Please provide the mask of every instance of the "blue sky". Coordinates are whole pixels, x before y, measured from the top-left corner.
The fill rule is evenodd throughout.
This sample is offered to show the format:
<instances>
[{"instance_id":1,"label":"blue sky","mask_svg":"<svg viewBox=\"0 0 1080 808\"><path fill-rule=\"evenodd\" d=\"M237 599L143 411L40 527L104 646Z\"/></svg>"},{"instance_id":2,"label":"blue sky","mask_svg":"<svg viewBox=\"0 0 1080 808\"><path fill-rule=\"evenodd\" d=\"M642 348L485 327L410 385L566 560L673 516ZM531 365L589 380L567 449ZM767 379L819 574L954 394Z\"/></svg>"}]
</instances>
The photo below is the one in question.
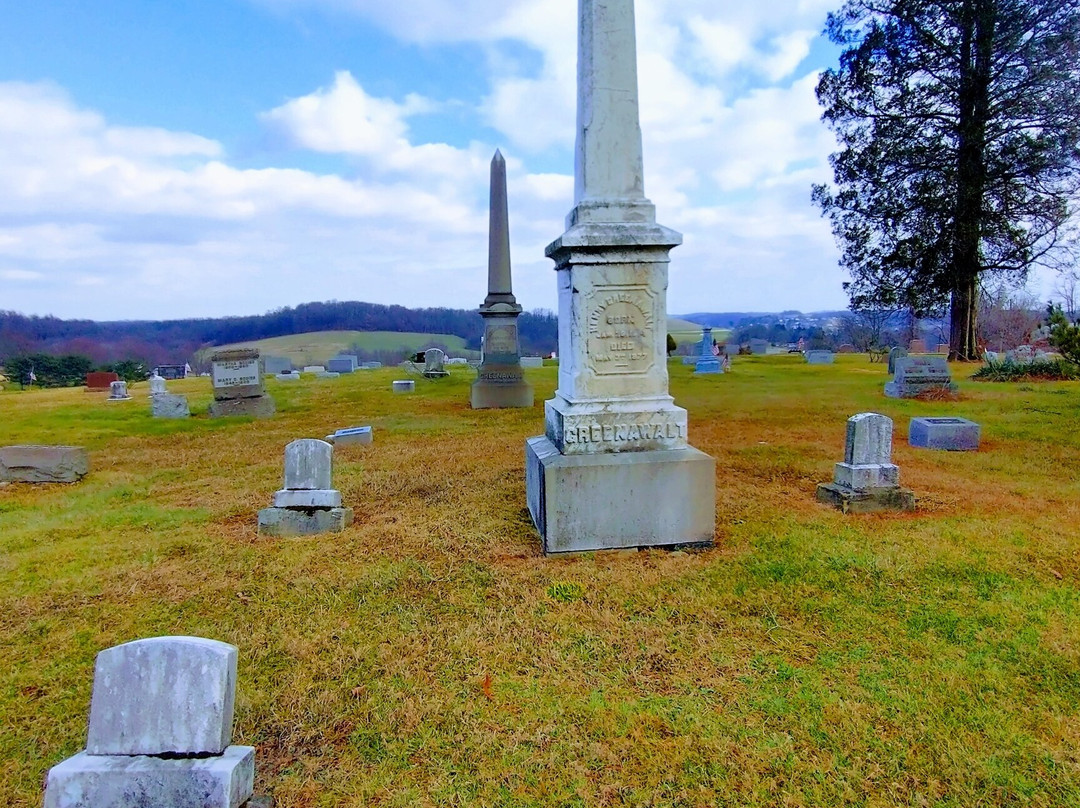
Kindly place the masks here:
<instances>
[{"instance_id":1,"label":"blue sky","mask_svg":"<svg viewBox=\"0 0 1080 808\"><path fill-rule=\"evenodd\" d=\"M312 300L353 299L409 305L478 306L485 294L487 165L496 146L507 155L516 294L526 308L555 308L555 278L542 248L561 233L572 199L576 33L576 0L187 0L180 4L153 0L53 0L8 4L0 39L0 309L98 319L132 319L256 313ZM810 183L827 180L832 137L820 123L813 91L817 73L836 56L819 34L834 0L778 0L754 4L724 0L638 0L639 60L647 194L656 203L659 221L684 233L686 243L672 254L669 311L843 308L842 275L827 225L810 202Z\"/></svg>"}]
</instances>

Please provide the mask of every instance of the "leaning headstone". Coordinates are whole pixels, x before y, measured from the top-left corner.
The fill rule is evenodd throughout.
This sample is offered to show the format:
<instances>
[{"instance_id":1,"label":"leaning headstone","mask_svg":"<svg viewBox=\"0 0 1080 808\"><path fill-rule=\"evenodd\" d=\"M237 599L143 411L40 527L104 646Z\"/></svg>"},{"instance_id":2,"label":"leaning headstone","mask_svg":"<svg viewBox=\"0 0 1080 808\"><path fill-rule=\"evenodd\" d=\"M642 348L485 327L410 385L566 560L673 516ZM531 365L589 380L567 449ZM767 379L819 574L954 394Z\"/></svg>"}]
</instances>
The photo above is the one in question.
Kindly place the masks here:
<instances>
[{"instance_id":1,"label":"leaning headstone","mask_svg":"<svg viewBox=\"0 0 1080 808\"><path fill-rule=\"evenodd\" d=\"M341 493L332 488L332 472L333 446L324 440L302 439L290 443L285 449L285 486L274 495L273 507L260 510L258 514L258 532L265 535L282 536L312 535L330 532L342 532L353 520L353 510L342 506Z\"/></svg>"},{"instance_id":2,"label":"leaning headstone","mask_svg":"<svg viewBox=\"0 0 1080 808\"><path fill-rule=\"evenodd\" d=\"M681 235L656 223L655 206L645 197L638 96L634 10L632 0L579 0L578 113L574 207L567 218L567 231L545 251L556 264L559 305L559 388L546 406L546 434L526 441L526 482L528 509L547 553L713 544L715 528L715 460L687 444L687 410L676 406L668 391L666 294L670 250L682 242Z\"/></svg>"},{"instance_id":3,"label":"leaning headstone","mask_svg":"<svg viewBox=\"0 0 1080 808\"><path fill-rule=\"evenodd\" d=\"M835 356L833 352L826 350L811 350L805 352L804 356L807 363L813 365L830 365L835 363Z\"/></svg>"},{"instance_id":4,"label":"leaning headstone","mask_svg":"<svg viewBox=\"0 0 1080 808\"><path fill-rule=\"evenodd\" d=\"M187 397L183 395L161 393L151 397L152 417L166 419L183 419L191 416Z\"/></svg>"},{"instance_id":5,"label":"leaning headstone","mask_svg":"<svg viewBox=\"0 0 1080 808\"><path fill-rule=\"evenodd\" d=\"M368 426L364 427L357 427L337 430L335 433L326 437L326 442L335 446L364 445L371 445L373 442L373 434L372 427Z\"/></svg>"},{"instance_id":6,"label":"leaning headstone","mask_svg":"<svg viewBox=\"0 0 1080 808\"><path fill-rule=\"evenodd\" d=\"M394 393L411 393L415 391L415 381L411 380L396 380L392 382L392 389Z\"/></svg>"},{"instance_id":7,"label":"leaning headstone","mask_svg":"<svg viewBox=\"0 0 1080 808\"><path fill-rule=\"evenodd\" d=\"M106 402L115 402L132 400L128 390L126 381L115 381L110 384L110 395Z\"/></svg>"},{"instance_id":8,"label":"leaning headstone","mask_svg":"<svg viewBox=\"0 0 1080 808\"><path fill-rule=\"evenodd\" d=\"M110 391L112 383L120 380L118 374L111 372L93 372L86 375L85 383L87 392L106 392Z\"/></svg>"},{"instance_id":9,"label":"leaning headstone","mask_svg":"<svg viewBox=\"0 0 1080 808\"><path fill-rule=\"evenodd\" d=\"M425 364L422 373L423 376L430 379L441 378L445 377L449 375L445 368L445 352L437 348L432 348L424 351L424 360Z\"/></svg>"},{"instance_id":10,"label":"leaning headstone","mask_svg":"<svg viewBox=\"0 0 1080 808\"><path fill-rule=\"evenodd\" d=\"M722 363L714 353L714 347L711 327L703 325L703 335L701 340L697 345L695 361L695 375L723 374L724 370Z\"/></svg>"},{"instance_id":11,"label":"leaning headstone","mask_svg":"<svg viewBox=\"0 0 1080 808\"><path fill-rule=\"evenodd\" d=\"M488 277L487 294L479 310L484 323L483 356L477 379L470 389L470 401L472 409L528 408L534 404L533 387L524 379L523 368L525 364L520 355L518 319L522 309L512 291L512 277L506 172L506 164L501 152L496 151L490 169Z\"/></svg>"},{"instance_id":12,"label":"leaning headstone","mask_svg":"<svg viewBox=\"0 0 1080 808\"><path fill-rule=\"evenodd\" d=\"M16 445L0 447L0 482L39 483L75 483L82 479L89 471L89 460L86 448L66 446Z\"/></svg>"},{"instance_id":13,"label":"leaning headstone","mask_svg":"<svg viewBox=\"0 0 1080 808\"><path fill-rule=\"evenodd\" d=\"M908 350L898 346L892 348L889 353L888 362L888 374L895 374L896 368L896 363L898 359L904 358L908 357Z\"/></svg>"},{"instance_id":14,"label":"leaning headstone","mask_svg":"<svg viewBox=\"0 0 1080 808\"><path fill-rule=\"evenodd\" d=\"M892 398L913 398L926 394L950 394L958 391L958 386L952 381L948 363L944 358L936 356L903 357L896 361L894 380L885 385L885 396Z\"/></svg>"},{"instance_id":15,"label":"leaning headstone","mask_svg":"<svg viewBox=\"0 0 1080 808\"><path fill-rule=\"evenodd\" d=\"M142 808L152 806L175 808L240 808L253 794L255 748L231 746L238 649L225 643L193 637L162 637L132 642L100 652L96 662L86 750L50 769L47 780L44 808Z\"/></svg>"},{"instance_id":16,"label":"leaning headstone","mask_svg":"<svg viewBox=\"0 0 1080 808\"><path fill-rule=\"evenodd\" d=\"M912 447L951 451L977 451L980 445L981 431L980 425L967 419L951 417L918 417L911 420L909 427L909 443Z\"/></svg>"},{"instance_id":17,"label":"leaning headstone","mask_svg":"<svg viewBox=\"0 0 1080 808\"><path fill-rule=\"evenodd\" d=\"M899 468L891 462L893 423L888 417L874 413L862 413L848 420L844 462L835 464L834 483L818 485L817 499L840 509L845 513L865 513L890 510L905 511L913 510L915 506L914 493L899 486Z\"/></svg>"},{"instance_id":18,"label":"leaning headstone","mask_svg":"<svg viewBox=\"0 0 1080 808\"><path fill-rule=\"evenodd\" d=\"M210 417L243 416L270 417L277 411L273 399L265 394L260 370L259 351L255 349L235 349L216 352L211 358L214 399L209 408Z\"/></svg>"}]
</instances>

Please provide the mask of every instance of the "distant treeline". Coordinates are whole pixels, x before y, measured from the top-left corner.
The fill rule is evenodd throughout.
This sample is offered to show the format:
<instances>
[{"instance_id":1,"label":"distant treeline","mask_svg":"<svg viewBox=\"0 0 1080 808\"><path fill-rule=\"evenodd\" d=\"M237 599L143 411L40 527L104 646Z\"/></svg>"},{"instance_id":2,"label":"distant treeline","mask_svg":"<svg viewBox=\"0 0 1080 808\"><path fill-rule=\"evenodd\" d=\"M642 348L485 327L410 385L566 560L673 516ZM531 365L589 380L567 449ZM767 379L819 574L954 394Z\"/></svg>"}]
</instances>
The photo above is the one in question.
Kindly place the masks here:
<instances>
[{"instance_id":1,"label":"distant treeline","mask_svg":"<svg viewBox=\"0 0 1080 808\"><path fill-rule=\"evenodd\" d=\"M482 321L477 311L442 308L413 309L368 303L331 301L278 309L263 315L210 319L101 322L40 317L0 311L0 362L33 354L80 355L99 365L124 360L137 360L150 366L191 361L197 351L208 347L309 332L346 330L442 333L463 337L470 348L478 351L483 330ZM553 313L541 310L520 315L519 328L523 352L544 353L557 350L557 318Z\"/></svg>"}]
</instances>

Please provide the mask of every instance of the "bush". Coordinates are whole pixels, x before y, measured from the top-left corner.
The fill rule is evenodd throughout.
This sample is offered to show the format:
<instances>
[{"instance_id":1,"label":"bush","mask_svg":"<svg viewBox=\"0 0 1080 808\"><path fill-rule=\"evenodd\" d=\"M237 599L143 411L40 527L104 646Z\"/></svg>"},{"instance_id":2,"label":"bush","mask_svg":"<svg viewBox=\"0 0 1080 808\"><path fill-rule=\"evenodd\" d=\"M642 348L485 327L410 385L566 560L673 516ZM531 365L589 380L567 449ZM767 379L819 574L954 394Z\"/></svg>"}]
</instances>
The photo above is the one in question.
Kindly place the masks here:
<instances>
[{"instance_id":1,"label":"bush","mask_svg":"<svg viewBox=\"0 0 1080 808\"><path fill-rule=\"evenodd\" d=\"M1080 367L1064 359L1046 360L1039 360L1032 362L1018 362L1007 360L990 360L971 377L976 381L1011 382L1034 380L1043 380L1047 381L1080 379Z\"/></svg>"},{"instance_id":2,"label":"bush","mask_svg":"<svg viewBox=\"0 0 1080 808\"><path fill-rule=\"evenodd\" d=\"M1049 338L1050 343L1066 360L1074 365L1080 365L1080 321L1070 323L1060 306L1051 305L1048 311L1051 330Z\"/></svg>"}]
</instances>

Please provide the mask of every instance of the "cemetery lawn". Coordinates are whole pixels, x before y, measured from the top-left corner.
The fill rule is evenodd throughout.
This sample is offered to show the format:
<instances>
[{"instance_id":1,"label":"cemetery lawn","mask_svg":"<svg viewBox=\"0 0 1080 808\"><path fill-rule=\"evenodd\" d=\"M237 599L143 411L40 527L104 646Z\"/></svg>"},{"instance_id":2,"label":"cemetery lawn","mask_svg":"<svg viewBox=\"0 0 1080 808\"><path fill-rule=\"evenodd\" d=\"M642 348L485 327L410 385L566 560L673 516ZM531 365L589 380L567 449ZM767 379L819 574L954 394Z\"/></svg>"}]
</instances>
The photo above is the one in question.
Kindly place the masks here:
<instances>
[{"instance_id":1,"label":"cemetery lawn","mask_svg":"<svg viewBox=\"0 0 1080 808\"><path fill-rule=\"evenodd\" d=\"M111 405L81 389L0 394L0 443L71 443L89 447L93 472L76 487L0 487L0 805L37 808L48 768L83 748L95 653L124 641L164 634L199 635L233 643L241 649L235 742L257 746L257 794L272 794L279 808L365 806L1076 806L1080 796L1080 381L1017 385L970 382L972 367L954 366L960 401L897 401L884 398L885 368L857 355L840 355L835 366L806 366L795 356L737 357L730 375L693 379L689 368L672 362L672 394L689 411L691 443L718 458L716 549L697 553L627 552L544 559L524 507L523 440L543 430L543 402L555 388L555 367L528 372L539 402L532 410L473 412L467 404L472 374L458 369L445 382L418 381L415 396L393 396L395 368L297 384L267 383L280 412L270 421L207 420L208 379L170 383L170 390L189 394L195 417L185 422L151 420L145 383L132 386L133 402ZM285 443L367 423L376 429L373 447L338 449L334 479L357 521L342 535L284 540L257 537L254 516L280 485ZM919 501L916 513L847 517L816 502L813 493L842 458L846 418L860 411L880 411L896 420L895 458ZM957 415L983 424L979 453L936 453L907 447L907 421L925 415Z\"/></svg>"}]
</instances>

